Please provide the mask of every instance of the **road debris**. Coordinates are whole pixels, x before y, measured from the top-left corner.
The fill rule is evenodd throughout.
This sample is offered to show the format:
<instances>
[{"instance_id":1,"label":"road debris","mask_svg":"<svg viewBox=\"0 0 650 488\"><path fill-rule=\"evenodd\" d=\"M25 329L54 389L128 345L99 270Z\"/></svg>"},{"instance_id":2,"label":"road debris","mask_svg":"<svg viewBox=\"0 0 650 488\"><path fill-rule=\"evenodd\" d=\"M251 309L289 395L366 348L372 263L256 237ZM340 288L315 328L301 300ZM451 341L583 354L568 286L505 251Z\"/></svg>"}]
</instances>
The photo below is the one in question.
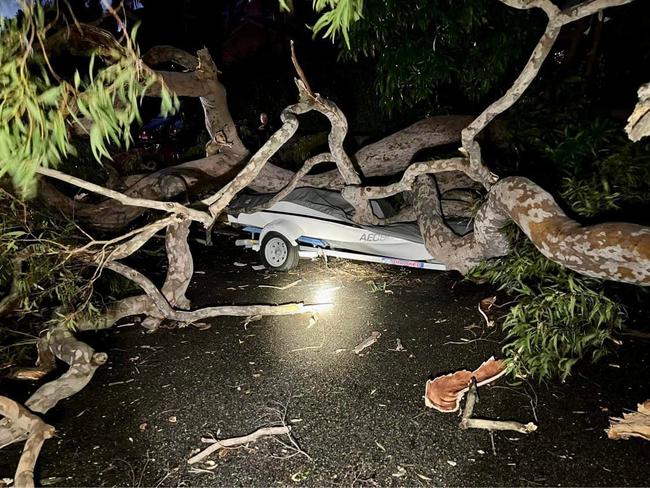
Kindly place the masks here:
<instances>
[{"instance_id":1,"label":"road debris","mask_svg":"<svg viewBox=\"0 0 650 488\"><path fill-rule=\"evenodd\" d=\"M266 269L264 265L251 265L252 269L256 271L260 271Z\"/></svg>"},{"instance_id":2,"label":"road debris","mask_svg":"<svg viewBox=\"0 0 650 488\"><path fill-rule=\"evenodd\" d=\"M388 349L389 351L398 352L404 352L408 351L406 349L399 338L397 338L396 341L396 347L392 349Z\"/></svg>"},{"instance_id":3,"label":"road debris","mask_svg":"<svg viewBox=\"0 0 650 488\"><path fill-rule=\"evenodd\" d=\"M476 378L472 378L460 426L463 430L472 428L477 429L482 429L490 431L501 430L514 431L525 434L531 433L537 430L537 426L531 422L524 424L513 421L508 421L481 419L472 418L473 411L476 403L478 401L477 382Z\"/></svg>"},{"instance_id":4,"label":"road debris","mask_svg":"<svg viewBox=\"0 0 650 488\"><path fill-rule=\"evenodd\" d=\"M373 331L370 336L359 343L353 350L355 354L359 354L365 349L376 343L381 335L380 331Z\"/></svg>"},{"instance_id":5,"label":"road debris","mask_svg":"<svg viewBox=\"0 0 650 488\"><path fill-rule=\"evenodd\" d=\"M476 378L477 386L481 386L494 381L504 375L506 371L505 365L503 361L491 357L472 372L465 370L460 370L453 373L435 378L426 382L424 400L427 407L433 408L441 412L446 413L454 412L458 410L460 406L460 402L464 395L469 389L472 378Z\"/></svg>"},{"instance_id":6,"label":"road debris","mask_svg":"<svg viewBox=\"0 0 650 488\"><path fill-rule=\"evenodd\" d=\"M200 330L207 330L211 328L212 327L211 325L204 322L193 322L189 324Z\"/></svg>"},{"instance_id":7,"label":"road debris","mask_svg":"<svg viewBox=\"0 0 650 488\"><path fill-rule=\"evenodd\" d=\"M494 320L488 317L488 313L496 302L497 298L496 296L491 296L493 297L488 297L481 300L478 305L478 310L484 319L486 323L487 327L494 327Z\"/></svg>"},{"instance_id":8,"label":"road debris","mask_svg":"<svg viewBox=\"0 0 650 488\"><path fill-rule=\"evenodd\" d=\"M212 439L212 444L207 448L195 455L188 460L188 464L194 464L201 461L214 452L224 448L233 447L247 444L264 437L289 434L291 430L290 426L282 425L284 426L270 427L263 427L246 436L229 438L220 440Z\"/></svg>"},{"instance_id":9,"label":"road debris","mask_svg":"<svg viewBox=\"0 0 650 488\"><path fill-rule=\"evenodd\" d=\"M250 323L258 321L262 319L264 317L261 315L252 315L254 316L249 316L247 317L241 322L244 328L244 330L247 330L247 327Z\"/></svg>"},{"instance_id":10,"label":"road debris","mask_svg":"<svg viewBox=\"0 0 650 488\"><path fill-rule=\"evenodd\" d=\"M296 285L300 283L303 279L299 279L282 287L278 286L270 285L263 285L265 284L258 285L258 288L268 288L280 290L285 290L291 288Z\"/></svg>"},{"instance_id":11,"label":"road debris","mask_svg":"<svg viewBox=\"0 0 650 488\"><path fill-rule=\"evenodd\" d=\"M118 381L112 382L107 384L108 387L130 383L136 380L133 378L131 378L131 379L123 381Z\"/></svg>"},{"instance_id":12,"label":"road debris","mask_svg":"<svg viewBox=\"0 0 650 488\"><path fill-rule=\"evenodd\" d=\"M234 262L233 265L237 267L245 267L248 266L244 263L238 262Z\"/></svg>"},{"instance_id":13,"label":"road debris","mask_svg":"<svg viewBox=\"0 0 650 488\"><path fill-rule=\"evenodd\" d=\"M606 430L607 434L610 439L619 440L621 439L626 440L632 437L638 437L646 440L650 440L650 400L646 400L645 402L637 405L637 412L627 413L623 413L623 418L613 417L610 418L610 427Z\"/></svg>"}]
</instances>

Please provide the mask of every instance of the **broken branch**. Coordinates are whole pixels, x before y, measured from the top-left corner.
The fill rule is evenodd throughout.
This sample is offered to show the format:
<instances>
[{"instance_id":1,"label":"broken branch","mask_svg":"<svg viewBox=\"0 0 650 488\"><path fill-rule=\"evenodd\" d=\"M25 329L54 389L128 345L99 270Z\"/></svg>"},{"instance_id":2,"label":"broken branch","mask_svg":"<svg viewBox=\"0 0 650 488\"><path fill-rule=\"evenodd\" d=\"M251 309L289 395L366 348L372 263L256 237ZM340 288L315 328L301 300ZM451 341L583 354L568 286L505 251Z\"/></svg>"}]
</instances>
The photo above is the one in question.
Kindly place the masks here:
<instances>
[{"instance_id":1,"label":"broken branch","mask_svg":"<svg viewBox=\"0 0 650 488\"><path fill-rule=\"evenodd\" d=\"M291 430L290 426L284 425L282 426L261 428L248 435L240 437L236 437L220 440L215 440L213 444L188 460L188 464L194 464L202 460L214 452L220 449L244 445L264 437L289 434Z\"/></svg>"}]
</instances>

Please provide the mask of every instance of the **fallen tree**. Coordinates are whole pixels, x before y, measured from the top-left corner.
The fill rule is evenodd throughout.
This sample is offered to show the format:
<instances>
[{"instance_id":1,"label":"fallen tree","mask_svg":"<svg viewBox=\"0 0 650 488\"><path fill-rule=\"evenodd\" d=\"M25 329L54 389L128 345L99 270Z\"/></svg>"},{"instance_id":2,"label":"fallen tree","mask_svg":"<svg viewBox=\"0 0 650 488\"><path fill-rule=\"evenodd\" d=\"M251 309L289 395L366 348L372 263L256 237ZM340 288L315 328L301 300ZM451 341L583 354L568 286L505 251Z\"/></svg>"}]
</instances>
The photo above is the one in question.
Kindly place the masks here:
<instances>
[{"instance_id":1,"label":"fallen tree","mask_svg":"<svg viewBox=\"0 0 650 488\"><path fill-rule=\"evenodd\" d=\"M276 305L216 306L193 310L185 294L193 274L193 262L187 238L192 221L209 229L243 188L283 194L298 186L313 186L338 190L356 209L355 220L360 223L386 224L373 214L368 201L405 192L410 203L392 220L417 221L430 254L450 268L465 273L482 260L507 254L511 248L503 228L514 221L542 253L556 263L585 275L646 286L650 284L650 229L633 224L611 223L584 227L564 214L551 195L526 178L514 177L499 180L483 162L477 136L495 117L513 105L536 76L562 25L606 8L628 3L633 0L589 0L563 11L548 0L500 0L514 8L541 8L549 17L547 29L520 76L506 94L472 121L465 117L429 118L364 148L350 158L343 145L348 123L338 106L312 91L295 58L299 101L282 111L282 126L252 155L241 141L227 107L225 91L217 76L218 72L207 51L199 51L195 57L171 47L156 48L143 58L152 65L173 59L187 70L179 73L153 71L141 63L128 36L118 55L137 64L131 81L143 87L141 93L161 97L169 103L171 90L175 95L200 97L205 112L206 128L210 136L205 158L146 175L121 192L53 170L45 156L20 153L22 161L3 160L3 170L11 174L17 187L31 185L36 174L40 175L38 194L78 220L106 230L122 228L147 210L168 214L161 219L106 241L91 240L82 246L60 245L55 252L95 268L97 274L109 269L138 285L144 293L112 303L101 317L90 320L75 319L76 330L108 328L124 317L144 314L143 326L154 331L164 319L183 323L224 315L259 315L316 314L324 304L295 303ZM24 404L32 413L45 413L62 399L79 392L108 357L76 339L63 319L51 326L38 345L42 356L53 355L71 366L61 377L41 386ZM106 149L101 140L113 137L134 120L134 114L119 107L129 96L102 102L101 111L88 110L83 102L93 85L84 90L61 83L66 90L66 117L91 134L91 145L100 154ZM311 159L295 174L268 163L270 159L297 132L299 115L312 111L322 113L331 123L328 152ZM460 238L446 226L442 192L467 185L470 180L487 189L487 196L474 221L474 233ZM0 428L0 446L27 439L32 466L44 439L51 434L51 428L26 414L13 413L14 405L8 402ZM168 264L166 281L159 290L147 276L121 262L164 229ZM421 150L462 140L462 157L413 163L412 158ZM73 201L48 182L49 177L106 197L104 202L92 205ZM170 199L206 183L220 187L194 205L183 205ZM645 92L641 93L640 108L632 122L636 139L647 134ZM385 186L364 186L364 179L371 176L392 176L404 172L398 182ZM307 174L318 162L334 162L337 170L313 176ZM12 53L24 51L22 29L38 31L45 26L29 23L17 26L21 39ZM115 128L95 116L99 111L115 118ZM24 176L18 167L28 159L34 172ZM22 6L26 13L41 8L25 2ZM111 87L115 80L109 77L101 88ZM65 152L68 135L60 147Z\"/></svg>"}]
</instances>

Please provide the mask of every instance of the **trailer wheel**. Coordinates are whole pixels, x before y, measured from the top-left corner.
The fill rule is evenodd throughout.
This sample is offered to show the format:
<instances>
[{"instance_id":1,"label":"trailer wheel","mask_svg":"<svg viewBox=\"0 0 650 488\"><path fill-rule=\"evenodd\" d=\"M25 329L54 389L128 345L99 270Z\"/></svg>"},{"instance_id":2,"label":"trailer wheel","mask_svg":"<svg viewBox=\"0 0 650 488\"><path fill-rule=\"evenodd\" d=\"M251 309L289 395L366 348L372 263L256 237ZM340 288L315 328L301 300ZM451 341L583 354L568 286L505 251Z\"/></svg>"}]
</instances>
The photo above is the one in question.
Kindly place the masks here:
<instances>
[{"instance_id":1,"label":"trailer wheel","mask_svg":"<svg viewBox=\"0 0 650 488\"><path fill-rule=\"evenodd\" d=\"M267 233L262 241L259 252L262 262L267 268L280 271L287 271L296 267L299 262L299 246L293 246L288 239L278 232L271 231Z\"/></svg>"}]
</instances>

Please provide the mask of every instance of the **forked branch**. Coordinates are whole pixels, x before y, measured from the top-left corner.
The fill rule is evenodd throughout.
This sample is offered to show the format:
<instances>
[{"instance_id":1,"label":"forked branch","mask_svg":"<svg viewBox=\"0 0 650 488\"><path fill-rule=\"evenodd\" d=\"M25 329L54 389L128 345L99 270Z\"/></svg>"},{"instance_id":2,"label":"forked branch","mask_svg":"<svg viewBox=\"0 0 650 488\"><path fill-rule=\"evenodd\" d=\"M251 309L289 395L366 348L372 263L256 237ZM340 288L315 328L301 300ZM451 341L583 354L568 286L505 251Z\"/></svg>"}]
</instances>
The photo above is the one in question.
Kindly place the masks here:
<instances>
[{"instance_id":1,"label":"forked branch","mask_svg":"<svg viewBox=\"0 0 650 488\"><path fill-rule=\"evenodd\" d=\"M483 173L483 182L489 186L496 182L496 176L490 174L483 164L481 156L481 148L475 138L492 120L512 106L522 95L536 77L544 61L550 52L562 27L567 24L596 13L606 8L628 4L634 0L587 0L577 5L560 11L551 0L499 0L503 3L513 8L524 9L541 8L548 17L548 22L544 32L523 69L512 85L504 95L490 105L463 130L461 135L463 152L468 156L475 171Z\"/></svg>"}]
</instances>

